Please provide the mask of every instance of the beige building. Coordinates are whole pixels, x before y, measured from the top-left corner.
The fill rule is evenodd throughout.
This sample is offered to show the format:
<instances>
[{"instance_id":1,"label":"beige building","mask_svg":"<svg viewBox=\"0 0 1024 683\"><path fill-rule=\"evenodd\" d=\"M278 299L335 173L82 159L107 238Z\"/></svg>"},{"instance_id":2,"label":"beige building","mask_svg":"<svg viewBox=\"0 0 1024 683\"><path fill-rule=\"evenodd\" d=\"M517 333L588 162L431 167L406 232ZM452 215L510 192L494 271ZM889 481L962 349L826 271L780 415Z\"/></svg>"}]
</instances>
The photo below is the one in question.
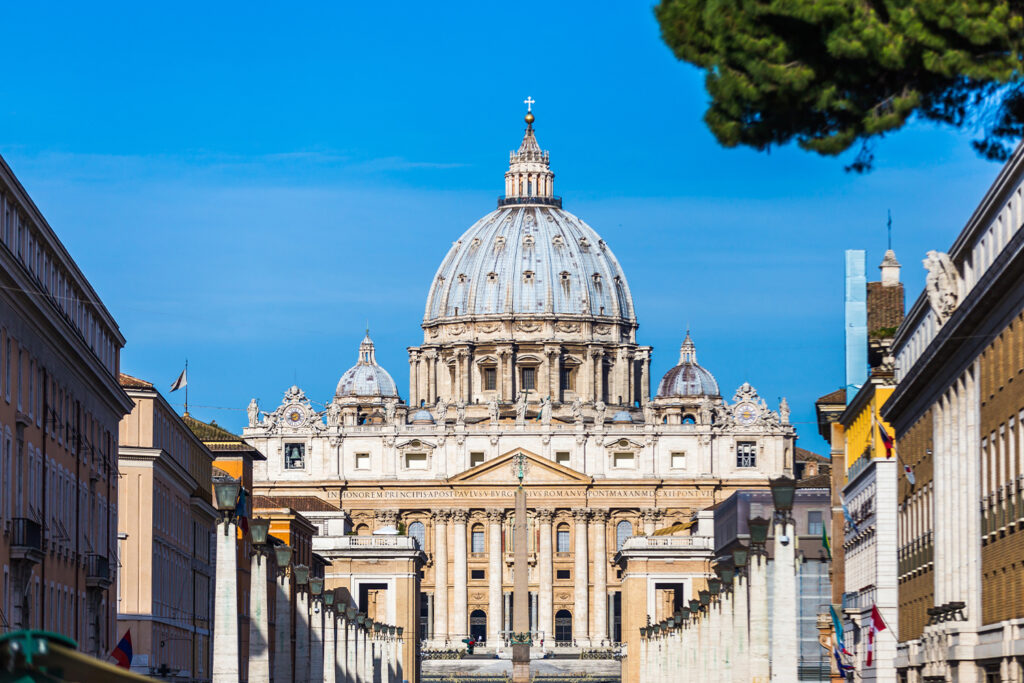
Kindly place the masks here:
<instances>
[{"instance_id":1,"label":"beige building","mask_svg":"<svg viewBox=\"0 0 1024 683\"><path fill-rule=\"evenodd\" d=\"M133 410L121 421L118 460L120 474L118 538L121 569L118 582L118 633L132 630L133 669L140 674L170 676L183 681L209 681L211 677L211 641L214 569L212 536L219 514L211 504L212 453L150 383L121 373L120 382L134 402Z\"/></svg>"},{"instance_id":2,"label":"beige building","mask_svg":"<svg viewBox=\"0 0 1024 683\"><path fill-rule=\"evenodd\" d=\"M85 653L106 657L116 642L115 604L109 588L116 575L116 536L118 485L116 461L117 424L132 404L118 383L119 353L124 341L112 316L6 163L0 157L0 572L0 631L30 628L51 630L73 638Z\"/></svg>"},{"instance_id":3,"label":"beige building","mask_svg":"<svg viewBox=\"0 0 1024 683\"><path fill-rule=\"evenodd\" d=\"M485 640L488 648L502 647L511 628L513 454L527 454L530 624L536 641L548 648L610 645L621 640L638 607L626 605L621 567L611 562L627 539L691 517L738 489L765 486L768 477L792 472L795 434L785 400L773 411L746 382L727 400L710 372L698 364L695 344L687 333L677 362L651 394L650 348L636 343L637 322L626 277L606 242L553 195L548 153L539 150L529 114L527 131L506 175L506 193L497 207L456 240L429 286L421 346L410 347L410 402L403 402L391 376L378 364L369 334L360 345L357 363L342 376L324 411L316 410L299 387L290 387L280 405L261 410L254 398L243 437L268 458L255 466L255 491L270 496L315 497L334 506L334 512L303 511L318 528L312 548L333 563L326 571L328 586L346 586L362 610L371 602L383 606L387 623L404 624L414 613L420 637L431 647L459 646L469 634ZM414 574L411 558L389 582L352 568L353 543L422 551L425 564ZM418 579L416 591L396 577ZM396 533L409 539L409 549L393 539Z\"/></svg>"}]
</instances>

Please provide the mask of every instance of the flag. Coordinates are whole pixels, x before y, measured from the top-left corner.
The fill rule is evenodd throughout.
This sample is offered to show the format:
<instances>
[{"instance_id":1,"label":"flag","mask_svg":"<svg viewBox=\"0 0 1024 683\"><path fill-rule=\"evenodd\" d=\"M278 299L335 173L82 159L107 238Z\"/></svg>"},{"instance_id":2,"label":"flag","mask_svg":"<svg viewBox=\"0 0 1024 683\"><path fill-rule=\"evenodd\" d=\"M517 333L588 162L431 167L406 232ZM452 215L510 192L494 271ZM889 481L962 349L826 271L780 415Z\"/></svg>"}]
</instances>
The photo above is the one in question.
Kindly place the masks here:
<instances>
[{"instance_id":1,"label":"flag","mask_svg":"<svg viewBox=\"0 0 1024 683\"><path fill-rule=\"evenodd\" d=\"M841 507L844 517L846 521L854 533L859 532L859 529L848 509L845 502L845 500L840 494L840 499Z\"/></svg>"},{"instance_id":2,"label":"flag","mask_svg":"<svg viewBox=\"0 0 1024 683\"><path fill-rule=\"evenodd\" d=\"M129 629L122 638L111 654L110 656L116 660L118 666L128 669L130 669L133 655L132 643Z\"/></svg>"},{"instance_id":3,"label":"flag","mask_svg":"<svg viewBox=\"0 0 1024 683\"><path fill-rule=\"evenodd\" d=\"M916 479L912 469L908 464L904 464L903 469L907 479L912 487L916 485Z\"/></svg>"},{"instance_id":4,"label":"flag","mask_svg":"<svg viewBox=\"0 0 1024 683\"><path fill-rule=\"evenodd\" d=\"M832 651L837 664L838 673L845 678L845 674L854 668L852 666L844 664L841 657L838 643L833 645Z\"/></svg>"},{"instance_id":5,"label":"flag","mask_svg":"<svg viewBox=\"0 0 1024 683\"><path fill-rule=\"evenodd\" d=\"M865 667L871 667L873 663L874 641L875 633L876 631L873 619L871 625L869 626L866 650Z\"/></svg>"},{"instance_id":6,"label":"flag","mask_svg":"<svg viewBox=\"0 0 1024 683\"><path fill-rule=\"evenodd\" d=\"M173 392L187 386L187 367L181 373L172 385L170 391Z\"/></svg>"},{"instance_id":7,"label":"flag","mask_svg":"<svg viewBox=\"0 0 1024 683\"><path fill-rule=\"evenodd\" d=\"M883 443L886 449L886 458L891 458L893 453L894 441L893 437L888 433L882 423L876 420L875 415L872 413L872 421L877 428Z\"/></svg>"},{"instance_id":8,"label":"flag","mask_svg":"<svg viewBox=\"0 0 1024 683\"><path fill-rule=\"evenodd\" d=\"M827 554L828 559L831 560L832 556L830 544L829 539L825 525L823 523L822 528L822 543L823 547Z\"/></svg>"},{"instance_id":9,"label":"flag","mask_svg":"<svg viewBox=\"0 0 1024 683\"><path fill-rule=\"evenodd\" d=\"M872 605L871 617L872 625L877 632L880 632L888 628L876 605Z\"/></svg>"},{"instance_id":10,"label":"flag","mask_svg":"<svg viewBox=\"0 0 1024 683\"><path fill-rule=\"evenodd\" d=\"M831 604L829 607L835 633L835 639L837 644L838 650L845 654L849 655L850 653L846 650L843 639L843 628L837 613Z\"/></svg>"}]
</instances>

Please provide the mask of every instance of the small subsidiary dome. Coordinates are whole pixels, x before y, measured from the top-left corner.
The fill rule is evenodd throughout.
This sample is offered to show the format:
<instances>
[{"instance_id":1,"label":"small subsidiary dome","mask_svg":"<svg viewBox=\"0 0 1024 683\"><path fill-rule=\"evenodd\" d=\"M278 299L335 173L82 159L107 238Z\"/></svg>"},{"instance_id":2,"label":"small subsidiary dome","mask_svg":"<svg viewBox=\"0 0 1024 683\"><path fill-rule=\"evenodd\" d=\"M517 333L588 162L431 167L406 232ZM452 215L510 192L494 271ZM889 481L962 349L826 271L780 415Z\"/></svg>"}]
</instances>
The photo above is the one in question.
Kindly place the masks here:
<instances>
[{"instance_id":1,"label":"small subsidiary dome","mask_svg":"<svg viewBox=\"0 0 1024 683\"><path fill-rule=\"evenodd\" d=\"M719 396L719 390L717 382L712 374L697 363L695 347L688 331L681 347L679 364L668 371L661 380L657 393L657 398L712 396Z\"/></svg>"},{"instance_id":2,"label":"small subsidiary dome","mask_svg":"<svg viewBox=\"0 0 1024 683\"><path fill-rule=\"evenodd\" d=\"M411 417L411 424L434 424L434 419L431 413L423 408L415 412Z\"/></svg>"},{"instance_id":3,"label":"small subsidiary dome","mask_svg":"<svg viewBox=\"0 0 1024 683\"><path fill-rule=\"evenodd\" d=\"M358 363L343 374L337 386L336 397L362 397L399 398L397 387L393 379L387 371L376 363L374 346L368 332L360 345Z\"/></svg>"},{"instance_id":4,"label":"small subsidiary dome","mask_svg":"<svg viewBox=\"0 0 1024 683\"><path fill-rule=\"evenodd\" d=\"M632 423L633 419L631 415L628 411L622 410L615 413L612 419L612 423Z\"/></svg>"}]
</instances>

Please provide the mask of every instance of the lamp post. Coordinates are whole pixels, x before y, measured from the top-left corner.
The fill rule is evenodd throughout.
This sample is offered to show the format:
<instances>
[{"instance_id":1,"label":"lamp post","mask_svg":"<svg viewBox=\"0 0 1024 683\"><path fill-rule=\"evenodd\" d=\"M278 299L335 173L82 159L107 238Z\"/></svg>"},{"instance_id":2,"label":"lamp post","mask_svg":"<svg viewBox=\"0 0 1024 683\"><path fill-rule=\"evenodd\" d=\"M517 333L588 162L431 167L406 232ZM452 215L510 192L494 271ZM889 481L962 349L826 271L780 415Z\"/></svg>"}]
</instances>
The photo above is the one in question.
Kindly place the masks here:
<instances>
[{"instance_id":1,"label":"lamp post","mask_svg":"<svg viewBox=\"0 0 1024 683\"><path fill-rule=\"evenodd\" d=\"M214 618L214 629L212 642L213 656L211 679L213 683L237 683L240 678L240 649L238 619L237 527L234 516L241 487L240 482L230 477L224 477L214 482L214 504L221 516L217 528Z\"/></svg>"},{"instance_id":2,"label":"lamp post","mask_svg":"<svg viewBox=\"0 0 1024 683\"><path fill-rule=\"evenodd\" d=\"M266 519L252 518L249 524L249 529L253 550L250 561L250 605L249 662L249 683L270 683L269 623L268 606L268 564L267 547L270 521Z\"/></svg>"},{"instance_id":3,"label":"lamp post","mask_svg":"<svg viewBox=\"0 0 1024 683\"><path fill-rule=\"evenodd\" d=\"M374 661L375 657L371 631L372 627L372 620L367 617L364 613L360 613L359 619L362 626L361 633L361 644L362 644L364 679L365 683L373 683L375 678L374 673Z\"/></svg>"},{"instance_id":4,"label":"lamp post","mask_svg":"<svg viewBox=\"0 0 1024 683\"><path fill-rule=\"evenodd\" d=\"M325 623L323 645L323 683L337 683L337 635L336 631L337 615L334 608L335 594L334 590L328 590L322 593L323 616Z\"/></svg>"},{"instance_id":5,"label":"lamp post","mask_svg":"<svg viewBox=\"0 0 1024 683\"><path fill-rule=\"evenodd\" d=\"M291 547L285 544L273 546L277 568L275 580L275 636L273 670L274 674L273 681L277 683L282 681L286 683L292 681L292 655L291 650L292 640L291 636L292 618L290 566L293 551Z\"/></svg>"},{"instance_id":6,"label":"lamp post","mask_svg":"<svg viewBox=\"0 0 1024 683\"><path fill-rule=\"evenodd\" d=\"M397 669L397 678L400 682L405 680L404 640L403 637L404 627L398 626L396 629L396 647Z\"/></svg>"},{"instance_id":7,"label":"lamp post","mask_svg":"<svg viewBox=\"0 0 1024 683\"><path fill-rule=\"evenodd\" d=\"M295 586L295 650L294 655L295 679L296 683L308 683L310 670L310 630L309 597L308 586L309 582L310 568L303 564L294 565Z\"/></svg>"},{"instance_id":8,"label":"lamp post","mask_svg":"<svg viewBox=\"0 0 1024 683\"><path fill-rule=\"evenodd\" d=\"M345 610L346 636L347 641L346 654L347 681L351 683L361 683L363 679L361 671L362 654L359 643L358 632L357 612L353 606L348 605Z\"/></svg>"},{"instance_id":9,"label":"lamp post","mask_svg":"<svg viewBox=\"0 0 1024 683\"><path fill-rule=\"evenodd\" d=\"M322 577L313 576L308 579L311 624L309 642L309 672L308 677L310 681L322 681L324 674L324 656L325 644L324 639L325 617L322 600L324 581Z\"/></svg>"},{"instance_id":10,"label":"lamp post","mask_svg":"<svg viewBox=\"0 0 1024 683\"><path fill-rule=\"evenodd\" d=\"M797 680L798 644L798 617L796 604L797 566L795 548L795 528L792 512L797 483L786 475L770 480L774 509L774 527L773 552L774 558L771 660L771 682L776 683Z\"/></svg>"},{"instance_id":11,"label":"lamp post","mask_svg":"<svg viewBox=\"0 0 1024 683\"><path fill-rule=\"evenodd\" d=\"M761 516L748 520L752 556L750 565L749 594L749 623L750 634L749 639L750 675L752 680L768 681L770 674L770 627L768 614L767 557L765 546L771 521Z\"/></svg>"},{"instance_id":12,"label":"lamp post","mask_svg":"<svg viewBox=\"0 0 1024 683\"><path fill-rule=\"evenodd\" d=\"M732 549L732 559L735 566L735 576L733 588L734 609L733 638L736 645L733 669L733 675L736 680L750 681L750 641L748 603L749 605L748 582L745 573L748 566L750 555L749 547L743 545L739 545Z\"/></svg>"}]
</instances>

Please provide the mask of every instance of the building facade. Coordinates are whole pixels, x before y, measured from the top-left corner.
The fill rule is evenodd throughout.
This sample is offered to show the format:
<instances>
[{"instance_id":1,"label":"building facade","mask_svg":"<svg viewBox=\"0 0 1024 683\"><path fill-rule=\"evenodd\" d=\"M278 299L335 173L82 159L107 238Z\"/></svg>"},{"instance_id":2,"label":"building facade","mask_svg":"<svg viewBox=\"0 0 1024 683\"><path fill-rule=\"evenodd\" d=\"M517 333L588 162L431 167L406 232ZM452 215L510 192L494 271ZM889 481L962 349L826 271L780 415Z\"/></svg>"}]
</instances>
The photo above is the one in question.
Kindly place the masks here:
<instances>
[{"instance_id":1,"label":"building facade","mask_svg":"<svg viewBox=\"0 0 1024 683\"><path fill-rule=\"evenodd\" d=\"M513 455L527 455L531 627L538 642L566 647L609 644L622 640L622 577L611 561L628 538L684 521L738 489L766 486L768 477L793 472L795 432L785 400L773 411L748 383L724 397L712 373L698 364L695 344L687 332L677 363L651 393L650 349L636 342L637 321L626 277L606 242L554 196L548 155L537 144L530 114L521 147L511 154L505 192L497 207L456 240L429 286L421 346L409 347L410 402L403 401L390 374L378 364L368 333L360 345L356 365L343 374L324 411L317 411L299 387L289 388L280 404L261 410L254 398L243 438L268 457L255 468L255 491L271 497L317 497L344 513L325 520L312 548L332 562L341 562L342 534L368 535L393 528L413 538L427 560L419 575L420 604L398 606L418 615L420 636L433 647L453 646L472 634L493 647L502 645L511 627ZM342 583L337 564L326 571L328 587Z\"/></svg>"},{"instance_id":2,"label":"building facade","mask_svg":"<svg viewBox=\"0 0 1024 683\"><path fill-rule=\"evenodd\" d=\"M132 669L139 673L198 682L211 680L212 653L211 649L214 567L212 536L219 513L213 508L211 480L213 455L150 383L122 373L119 381L134 402L133 410L120 422L118 465L122 480L119 491L118 552L121 568L118 579L118 636L131 629L133 649Z\"/></svg>"},{"instance_id":3,"label":"building facade","mask_svg":"<svg viewBox=\"0 0 1024 683\"><path fill-rule=\"evenodd\" d=\"M119 353L125 341L110 313L4 160L0 157L0 570L0 629L42 628L69 636L88 654L106 656L114 645L116 606L110 587L116 576L116 542L118 487L116 453L118 423L132 403L118 383Z\"/></svg>"},{"instance_id":4,"label":"building facade","mask_svg":"<svg viewBox=\"0 0 1024 683\"><path fill-rule=\"evenodd\" d=\"M913 476L900 478L898 488L899 588L900 643L896 662L903 681L955 680L963 682L1022 681L1020 621L1024 616L1024 592L1020 584L1024 559L1022 488L1024 461L1022 422L1024 395L1019 375L1024 369L1024 252L1024 150L1018 149L1002 170L947 253L928 251L926 287L912 306L894 341L897 386L882 411L896 431L898 456Z\"/></svg>"}]
</instances>

